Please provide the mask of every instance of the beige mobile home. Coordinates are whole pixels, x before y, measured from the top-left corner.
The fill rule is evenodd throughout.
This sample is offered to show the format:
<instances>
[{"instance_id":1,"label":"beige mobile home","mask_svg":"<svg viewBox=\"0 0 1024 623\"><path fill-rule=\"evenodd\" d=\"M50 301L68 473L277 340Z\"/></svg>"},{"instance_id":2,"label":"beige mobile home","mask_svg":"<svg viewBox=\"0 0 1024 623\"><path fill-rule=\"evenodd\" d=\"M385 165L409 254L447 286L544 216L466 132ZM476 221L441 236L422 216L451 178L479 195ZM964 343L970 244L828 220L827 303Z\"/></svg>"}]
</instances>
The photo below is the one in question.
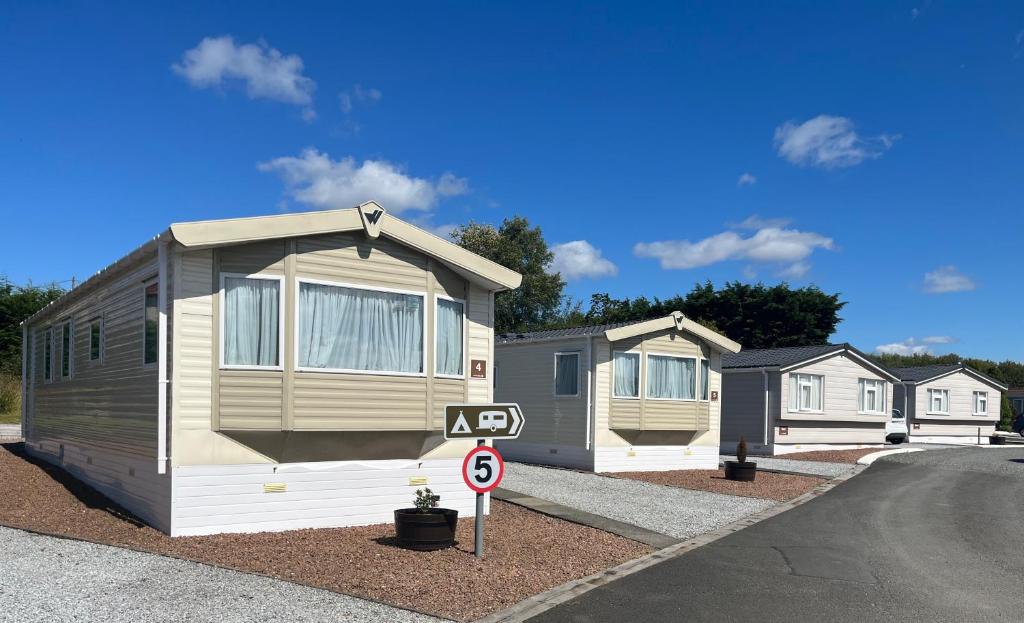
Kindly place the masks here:
<instances>
[{"instance_id":1,"label":"beige mobile home","mask_svg":"<svg viewBox=\"0 0 1024 623\"><path fill-rule=\"evenodd\" d=\"M740 438L746 438L750 453L771 454L830 449L848 449L885 445L885 424L890 421L893 401L893 384L899 381L894 373L872 361L863 353L848 344L829 344L817 346L749 350L723 358L722 452L733 453Z\"/></svg>"},{"instance_id":2,"label":"beige mobile home","mask_svg":"<svg viewBox=\"0 0 1024 623\"><path fill-rule=\"evenodd\" d=\"M911 441L920 443L987 444L1000 418L1001 392L1008 391L1005 385L963 364L953 364L893 369L903 382L896 389L895 406L907 414Z\"/></svg>"},{"instance_id":3,"label":"beige mobile home","mask_svg":"<svg viewBox=\"0 0 1024 623\"><path fill-rule=\"evenodd\" d=\"M600 472L716 468L718 459L722 353L736 353L741 346L676 312L663 318L633 323L500 335L496 347L496 400L517 402L528 416L528 425L517 440L496 443L500 451L510 460L577 468Z\"/></svg>"},{"instance_id":4,"label":"beige mobile home","mask_svg":"<svg viewBox=\"0 0 1024 623\"><path fill-rule=\"evenodd\" d=\"M353 209L177 224L102 271L26 321L24 428L28 452L65 468L146 521L173 536L353 525L390 521L392 510L409 505L416 487L426 484L441 494L444 504L472 516L475 496L460 480L460 462L470 445L442 439L444 404L492 401L493 293L518 286L521 276L394 217L372 202ZM486 373L468 374L471 363Z\"/></svg>"}]
</instances>

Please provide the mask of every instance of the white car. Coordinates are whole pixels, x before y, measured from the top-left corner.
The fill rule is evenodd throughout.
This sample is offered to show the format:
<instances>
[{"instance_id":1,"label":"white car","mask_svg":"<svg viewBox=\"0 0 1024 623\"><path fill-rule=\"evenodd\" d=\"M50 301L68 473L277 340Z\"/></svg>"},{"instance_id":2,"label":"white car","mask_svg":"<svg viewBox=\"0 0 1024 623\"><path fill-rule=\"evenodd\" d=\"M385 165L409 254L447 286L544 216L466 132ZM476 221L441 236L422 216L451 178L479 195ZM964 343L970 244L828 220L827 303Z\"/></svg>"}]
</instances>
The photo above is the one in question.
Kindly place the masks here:
<instances>
[{"instance_id":1,"label":"white car","mask_svg":"<svg viewBox=\"0 0 1024 623\"><path fill-rule=\"evenodd\" d=\"M890 443L899 444L908 441L909 437L909 430L904 415L897 409L893 409L891 420L885 424L885 441Z\"/></svg>"}]
</instances>

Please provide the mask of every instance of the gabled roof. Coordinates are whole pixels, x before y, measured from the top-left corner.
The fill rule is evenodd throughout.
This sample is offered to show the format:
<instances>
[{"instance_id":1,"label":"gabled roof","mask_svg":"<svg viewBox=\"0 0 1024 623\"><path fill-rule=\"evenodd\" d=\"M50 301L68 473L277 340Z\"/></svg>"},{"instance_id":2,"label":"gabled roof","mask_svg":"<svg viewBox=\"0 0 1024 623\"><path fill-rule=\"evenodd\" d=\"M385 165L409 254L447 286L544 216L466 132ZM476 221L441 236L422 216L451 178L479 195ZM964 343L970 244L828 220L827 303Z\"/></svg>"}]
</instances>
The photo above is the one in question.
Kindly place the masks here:
<instances>
[{"instance_id":1,"label":"gabled roof","mask_svg":"<svg viewBox=\"0 0 1024 623\"><path fill-rule=\"evenodd\" d=\"M783 372L806 364L815 360L829 357L840 353L844 353L859 361L863 365L894 381L899 381L898 377L894 372L870 359L866 354L847 343L745 350L740 353L723 356L723 369L756 369L767 368L778 369Z\"/></svg>"},{"instance_id":2,"label":"gabled roof","mask_svg":"<svg viewBox=\"0 0 1024 623\"><path fill-rule=\"evenodd\" d=\"M618 323L520 333L509 333L496 336L496 344L509 344L561 339L568 339L598 335L602 335L611 342L618 341L670 328L691 333L722 350L731 353L738 352L741 348L740 344L691 320L678 311L666 316L653 319Z\"/></svg>"},{"instance_id":3,"label":"gabled roof","mask_svg":"<svg viewBox=\"0 0 1024 623\"><path fill-rule=\"evenodd\" d=\"M962 363L954 364L940 364L925 366L898 368L893 369L903 382L921 384L944 377L957 372L964 372L1005 391L1008 387L1003 383L988 376Z\"/></svg>"}]
</instances>

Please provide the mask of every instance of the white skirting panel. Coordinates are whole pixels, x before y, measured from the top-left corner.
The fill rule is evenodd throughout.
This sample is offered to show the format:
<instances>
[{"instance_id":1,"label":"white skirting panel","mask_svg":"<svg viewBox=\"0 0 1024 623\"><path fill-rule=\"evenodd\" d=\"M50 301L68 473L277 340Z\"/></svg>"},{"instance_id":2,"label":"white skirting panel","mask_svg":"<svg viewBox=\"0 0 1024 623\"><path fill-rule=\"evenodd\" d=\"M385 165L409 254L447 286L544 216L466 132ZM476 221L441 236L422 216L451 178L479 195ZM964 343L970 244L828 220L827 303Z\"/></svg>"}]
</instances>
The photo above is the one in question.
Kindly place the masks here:
<instances>
[{"instance_id":1,"label":"white skirting panel","mask_svg":"<svg viewBox=\"0 0 1024 623\"><path fill-rule=\"evenodd\" d=\"M440 506L457 509L462 517L475 516L475 493L466 486L461 477L462 459L435 459L431 460L398 460L232 465L179 466L173 468L174 494L172 536L199 535L230 532L255 532L366 525L392 522L394 509L412 507L416 489L428 487L441 497ZM426 484L415 484L414 479L426 478Z\"/></svg>"},{"instance_id":2,"label":"white skirting panel","mask_svg":"<svg viewBox=\"0 0 1024 623\"><path fill-rule=\"evenodd\" d=\"M499 440L495 442L495 446L505 460L526 463L563 467L591 471L594 466L594 457L593 452L580 446L528 443L516 441L511 442Z\"/></svg>"},{"instance_id":3,"label":"white skirting panel","mask_svg":"<svg viewBox=\"0 0 1024 623\"><path fill-rule=\"evenodd\" d=\"M719 462L719 451L718 447L700 446L625 446L617 447L605 446L596 448L594 472L663 471L689 469L717 469Z\"/></svg>"},{"instance_id":4,"label":"white skirting panel","mask_svg":"<svg viewBox=\"0 0 1024 623\"><path fill-rule=\"evenodd\" d=\"M929 436L911 435L909 442L916 443L923 443L957 445L989 445L989 434L983 434L980 438L980 443L977 435L965 436Z\"/></svg>"},{"instance_id":5,"label":"white skirting panel","mask_svg":"<svg viewBox=\"0 0 1024 623\"><path fill-rule=\"evenodd\" d=\"M864 449L871 448L884 448L885 444L774 444L774 455L781 455L793 453L818 451L837 450Z\"/></svg>"},{"instance_id":6,"label":"white skirting panel","mask_svg":"<svg viewBox=\"0 0 1024 623\"><path fill-rule=\"evenodd\" d=\"M757 443L747 442L748 455L769 456L773 454L773 444L766 445ZM720 452L724 455L735 455L738 445L738 441L722 441L720 444Z\"/></svg>"}]
</instances>

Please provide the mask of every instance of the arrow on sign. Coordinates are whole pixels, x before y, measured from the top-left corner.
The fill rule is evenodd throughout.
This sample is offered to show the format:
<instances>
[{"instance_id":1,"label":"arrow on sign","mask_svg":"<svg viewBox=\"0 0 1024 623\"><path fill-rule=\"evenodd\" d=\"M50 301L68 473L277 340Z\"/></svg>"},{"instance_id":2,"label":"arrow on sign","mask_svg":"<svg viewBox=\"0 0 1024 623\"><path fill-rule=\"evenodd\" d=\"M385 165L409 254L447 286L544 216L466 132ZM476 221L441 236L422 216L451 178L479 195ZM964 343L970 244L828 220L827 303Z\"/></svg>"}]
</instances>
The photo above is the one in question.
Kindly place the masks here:
<instances>
[{"instance_id":1,"label":"arrow on sign","mask_svg":"<svg viewBox=\"0 0 1024 623\"><path fill-rule=\"evenodd\" d=\"M509 410L512 420L512 422L507 434L510 436L514 436L518 435L519 430L522 424L523 420L522 416L520 414L517 406L510 406Z\"/></svg>"}]
</instances>

